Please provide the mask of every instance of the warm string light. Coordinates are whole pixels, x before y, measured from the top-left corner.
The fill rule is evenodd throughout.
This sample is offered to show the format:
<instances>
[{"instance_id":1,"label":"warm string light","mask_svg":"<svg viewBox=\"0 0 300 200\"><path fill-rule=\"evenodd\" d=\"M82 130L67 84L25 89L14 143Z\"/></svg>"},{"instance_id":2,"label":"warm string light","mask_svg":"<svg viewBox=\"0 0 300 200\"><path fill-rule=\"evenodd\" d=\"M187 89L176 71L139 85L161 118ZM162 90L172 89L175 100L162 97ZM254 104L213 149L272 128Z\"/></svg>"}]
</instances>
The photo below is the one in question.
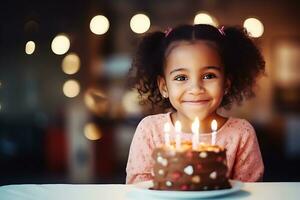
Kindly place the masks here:
<instances>
[{"instance_id":1,"label":"warm string light","mask_svg":"<svg viewBox=\"0 0 300 200\"><path fill-rule=\"evenodd\" d=\"M262 36L264 31L264 26L262 22L258 19L254 18L249 18L244 21L243 26L247 31L251 37L257 38Z\"/></svg>"},{"instance_id":2,"label":"warm string light","mask_svg":"<svg viewBox=\"0 0 300 200\"><path fill-rule=\"evenodd\" d=\"M35 45L36 46L34 41L28 41L25 46L25 50L26 54L30 55L34 53L35 49Z\"/></svg>"},{"instance_id":3,"label":"warm string light","mask_svg":"<svg viewBox=\"0 0 300 200\"><path fill-rule=\"evenodd\" d=\"M60 34L58 35L53 39L51 44L51 48L54 53L58 55L62 55L66 53L69 50L70 46L70 40L67 35L63 34Z\"/></svg>"},{"instance_id":4,"label":"warm string light","mask_svg":"<svg viewBox=\"0 0 300 200\"><path fill-rule=\"evenodd\" d=\"M218 23L216 19L211 15L205 12L201 12L197 14L194 18L194 24L207 24L217 27L218 25Z\"/></svg>"},{"instance_id":5,"label":"warm string light","mask_svg":"<svg viewBox=\"0 0 300 200\"><path fill-rule=\"evenodd\" d=\"M90 24L90 28L91 32L92 32L97 35L102 35L106 33L109 29L110 25L109 20L103 15L99 15L95 16L91 19Z\"/></svg>"},{"instance_id":6,"label":"warm string light","mask_svg":"<svg viewBox=\"0 0 300 200\"><path fill-rule=\"evenodd\" d=\"M150 28L151 24L151 22L148 16L140 13L133 16L130 21L130 27L133 32L140 34L144 33Z\"/></svg>"},{"instance_id":7,"label":"warm string light","mask_svg":"<svg viewBox=\"0 0 300 200\"><path fill-rule=\"evenodd\" d=\"M76 80L73 79L66 81L63 86L63 91L64 95L70 98L76 97L80 92L80 83Z\"/></svg>"}]
</instances>

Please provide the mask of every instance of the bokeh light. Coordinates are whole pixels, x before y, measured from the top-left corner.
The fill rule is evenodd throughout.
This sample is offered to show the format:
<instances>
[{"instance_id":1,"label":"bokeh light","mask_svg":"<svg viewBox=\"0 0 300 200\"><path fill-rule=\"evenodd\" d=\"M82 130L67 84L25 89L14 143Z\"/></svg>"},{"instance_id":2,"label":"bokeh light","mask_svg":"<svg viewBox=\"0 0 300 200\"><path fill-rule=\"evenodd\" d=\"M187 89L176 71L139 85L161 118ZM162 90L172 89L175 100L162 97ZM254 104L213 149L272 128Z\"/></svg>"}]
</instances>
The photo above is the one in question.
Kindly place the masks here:
<instances>
[{"instance_id":1,"label":"bokeh light","mask_svg":"<svg viewBox=\"0 0 300 200\"><path fill-rule=\"evenodd\" d=\"M300 60L300 47L296 44L292 42L282 42L275 44L277 45L273 48L275 49L274 54L276 65L275 71L274 69L274 79L277 85L281 88L286 88L290 90L299 87L300 83L300 79L299 74L298 72L293 70L298 68Z\"/></svg>"},{"instance_id":2,"label":"bokeh light","mask_svg":"<svg viewBox=\"0 0 300 200\"><path fill-rule=\"evenodd\" d=\"M60 34L56 36L53 40L51 44L51 48L54 53L58 55L62 55L66 53L69 50L70 46L70 41L68 37L69 36L67 36L63 34Z\"/></svg>"},{"instance_id":3,"label":"bokeh light","mask_svg":"<svg viewBox=\"0 0 300 200\"><path fill-rule=\"evenodd\" d=\"M197 14L194 19L194 24L207 24L217 27L218 25L218 23L216 19L212 16L207 13L203 12L201 12Z\"/></svg>"},{"instance_id":4,"label":"bokeh light","mask_svg":"<svg viewBox=\"0 0 300 200\"><path fill-rule=\"evenodd\" d=\"M87 123L84 128L84 134L87 139L92 140L99 140L102 136L102 134L98 126L95 125L97 124L91 123Z\"/></svg>"},{"instance_id":5,"label":"bokeh light","mask_svg":"<svg viewBox=\"0 0 300 200\"><path fill-rule=\"evenodd\" d=\"M105 16L101 15L96 15L98 16L93 17L91 21L90 22L90 29L94 34L99 35L105 34L108 30L110 25L109 22L109 21Z\"/></svg>"},{"instance_id":6,"label":"bokeh light","mask_svg":"<svg viewBox=\"0 0 300 200\"><path fill-rule=\"evenodd\" d=\"M144 14L137 14L133 16L130 21L130 26L133 32L134 32L139 34L144 33L149 29L151 24L150 20L148 16Z\"/></svg>"},{"instance_id":7,"label":"bokeh light","mask_svg":"<svg viewBox=\"0 0 300 200\"><path fill-rule=\"evenodd\" d=\"M122 105L127 115L140 115L142 113L142 109L140 104L139 103L139 92L138 94L137 90L132 90L125 93L122 99Z\"/></svg>"},{"instance_id":8,"label":"bokeh light","mask_svg":"<svg viewBox=\"0 0 300 200\"><path fill-rule=\"evenodd\" d=\"M261 37L264 31L264 27L261 21L255 18L249 18L245 20L243 24L244 28L249 32L250 36L256 38Z\"/></svg>"},{"instance_id":9,"label":"bokeh light","mask_svg":"<svg viewBox=\"0 0 300 200\"><path fill-rule=\"evenodd\" d=\"M63 60L62 63L62 69L64 73L69 74L69 75L74 74L79 71L80 65L80 59L78 55L74 53L69 53L71 54L66 55Z\"/></svg>"},{"instance_id":10,"label":"bokeh light","mask_svg":"<svg viewBox=\"0 0 300 200\"><path fill-rule=\"evenodd\" d=\"M33 54L35 50L35 43L32 41L28 41L25 46L25 53L29 55Z\"/></svg>"},{"instance_id":11,"label":"bokeh light","mask_svg":"<svg viewBox=\"0 0 300 200\"><path fill-rule=\"evenodd\" d=\"M104 92L104 91L97 88L90 88L85 92L84 97L84 102L88 109L95 114L99 116L103 116L104 114L108 112L109 107L109 103L107 95Z\"/></svg>"},{"instance_id":12,"label":"bokeh light","mask_svg":"<svg viewBox=\"0 0 300 200\"><path fill-rule=\"evenodd\" d=\"M63 91L64 95L70 98L76 97L80 92L80 85L78 81L74 80L71 79L71 80L66 81L63 86Z\"/></svg>"}]
</instances>

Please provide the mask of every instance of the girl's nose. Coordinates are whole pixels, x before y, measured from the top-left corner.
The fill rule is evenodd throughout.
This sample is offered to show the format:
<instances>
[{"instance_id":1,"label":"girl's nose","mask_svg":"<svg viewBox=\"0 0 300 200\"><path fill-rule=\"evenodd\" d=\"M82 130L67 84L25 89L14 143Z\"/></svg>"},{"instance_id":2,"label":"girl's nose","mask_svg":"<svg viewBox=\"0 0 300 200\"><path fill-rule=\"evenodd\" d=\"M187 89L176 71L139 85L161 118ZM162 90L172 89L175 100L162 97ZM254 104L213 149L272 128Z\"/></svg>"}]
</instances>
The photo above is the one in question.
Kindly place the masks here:
<instances>
[{"instance_id":1,"label":"girl's nose","mask_svg":"<svg viewBox=\"0 0 300 200\"><path fill-rule=\"evenodd\" d=\"M202 83L200 82L202 81L195 81L191 84L189 92L194 95L196 95L201 94L205 92L205 88L204 88Z\"/></svg>"}]
</instances>

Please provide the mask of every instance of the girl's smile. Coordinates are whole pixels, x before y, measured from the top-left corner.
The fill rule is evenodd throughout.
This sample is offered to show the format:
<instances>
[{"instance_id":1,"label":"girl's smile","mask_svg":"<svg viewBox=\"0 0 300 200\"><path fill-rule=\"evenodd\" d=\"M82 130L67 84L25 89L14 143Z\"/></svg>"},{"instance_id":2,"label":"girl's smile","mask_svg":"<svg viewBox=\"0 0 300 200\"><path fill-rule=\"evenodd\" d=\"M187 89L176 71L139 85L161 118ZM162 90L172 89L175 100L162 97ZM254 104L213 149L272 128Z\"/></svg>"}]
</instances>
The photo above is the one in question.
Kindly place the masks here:
<instances>
[{"instance_id":1,"label":"girl's smile","mask_svg":"<svg viewBox=\"0 0 300 200\"><path fill-rule=\"evenodd\" d=\"M205 106L211 101L209 100L185 100L181 102L185 104L187 105L194 106Z\"/></svg>"}]
</instances>

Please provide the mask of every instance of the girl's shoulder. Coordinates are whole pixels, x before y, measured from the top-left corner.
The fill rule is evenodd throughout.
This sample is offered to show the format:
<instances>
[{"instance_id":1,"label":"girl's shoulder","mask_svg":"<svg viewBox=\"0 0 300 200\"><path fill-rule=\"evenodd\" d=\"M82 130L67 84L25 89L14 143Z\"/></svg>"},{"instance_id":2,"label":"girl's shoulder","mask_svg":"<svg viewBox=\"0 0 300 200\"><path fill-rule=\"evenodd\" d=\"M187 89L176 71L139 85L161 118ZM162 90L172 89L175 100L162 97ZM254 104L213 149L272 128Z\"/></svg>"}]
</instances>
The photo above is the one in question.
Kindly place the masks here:
<instances>
[{"instance_id":1,"label":"girl's shoulder","mask_svg":"<svg viewBox=\"0 0 300 200\"><path fill-rule=\"evenodd\" d=\"M140 135L144 140L148 138L154 146L156 146L160 145L163 141L163 127L166 122L168 122L169 118L169 113L162 113L164 114L159 114L151 115L144 117L140 122L137 128L135 135Z\"/></svg>"},{"instance_id":2,"label":"girl's shoulder","mask_svg":"<svg viewBox=\"0 0 300 200\"><path fill-rule=\"evenodd\" d=\"M254 136L256 135L255 130L251 123L248 120L241 118L230 117L226 123L226 127L223 127L229 132L233 132L241 134L241 136L245 137L249 137Z\"/></svg>"},{"instance_id":3,"label":"girl's shoulder","mask_svg":"<svg viewBox=\"0 0 300 200\"><path fill-rule=\"evenodd\" d=\"M159 113L161 114L149 115L147 116L142 119L139 124L142 125L149 126L147 127L152 126L164 126L162 125L168 121L170 116L169 117L170 113Z\"/></svg>"},{"instance_id":4,"label":"girl's shoulder","mask_svg":"<svg viewBox=\"0 0 300 200\"><path fill-rule=\"evenodd\" d=\"M229 117L227 124L227 126L236 128L240 129L244 128L242 129L248 129L253 128L253 127L249 121L245 119L241 118L231 117Z\"/></svg>"}]
</instances>

